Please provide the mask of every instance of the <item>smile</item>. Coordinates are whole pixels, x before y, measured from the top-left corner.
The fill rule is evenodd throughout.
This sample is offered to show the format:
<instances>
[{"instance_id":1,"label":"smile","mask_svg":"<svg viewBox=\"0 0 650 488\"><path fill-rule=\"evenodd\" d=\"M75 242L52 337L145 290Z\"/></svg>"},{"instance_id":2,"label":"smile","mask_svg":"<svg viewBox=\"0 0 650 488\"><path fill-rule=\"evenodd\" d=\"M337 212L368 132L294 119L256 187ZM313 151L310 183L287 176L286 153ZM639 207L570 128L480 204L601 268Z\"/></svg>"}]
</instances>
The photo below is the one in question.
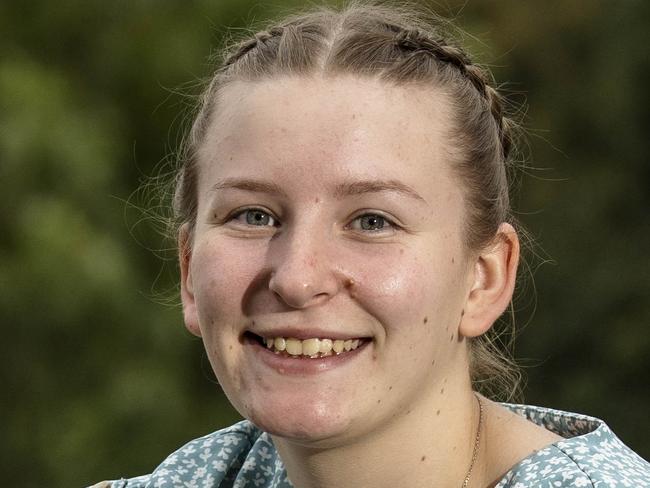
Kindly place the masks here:
<instances>
[{"instance_id":1,"label":"smile","mask_svg":"<svg viewBox=\"0 0 650 488\"><path fill-rule=\"evenodd\" d=\"M278 355L295 358L309 358L313 359L331 356L337 356L355 350L369 340L362 338L349 339L345 340L325 338L311 338L303 340L294 338L276 337L266 337L256 336L257 341Z\"/></svg>"}]
</instances>

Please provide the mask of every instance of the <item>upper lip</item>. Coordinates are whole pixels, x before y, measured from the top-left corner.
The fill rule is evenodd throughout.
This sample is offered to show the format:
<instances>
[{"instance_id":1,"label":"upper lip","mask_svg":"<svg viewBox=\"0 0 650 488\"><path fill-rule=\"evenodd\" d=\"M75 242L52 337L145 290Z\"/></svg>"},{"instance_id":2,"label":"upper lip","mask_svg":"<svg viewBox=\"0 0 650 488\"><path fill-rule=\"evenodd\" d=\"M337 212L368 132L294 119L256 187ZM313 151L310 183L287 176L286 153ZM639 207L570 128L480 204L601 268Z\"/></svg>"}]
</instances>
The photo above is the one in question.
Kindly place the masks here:
<instances>
[{"instance_id":1,"label":"upper lip","mask_svg":"<svg viewBox=\"0 0 650 488\"><path fill-rule=\"evenodd\" d=\"M255 334L264 338L273 338L277 337L292 338L303 340L314 338L326 338L336 340L346 340L370 337L366 334L359 334L343 331L334 331L316 327L303 326L295 327L297 326L270 327L266 328L261 326L247 329L248 332Z\"/></svg>"}]
</instances>

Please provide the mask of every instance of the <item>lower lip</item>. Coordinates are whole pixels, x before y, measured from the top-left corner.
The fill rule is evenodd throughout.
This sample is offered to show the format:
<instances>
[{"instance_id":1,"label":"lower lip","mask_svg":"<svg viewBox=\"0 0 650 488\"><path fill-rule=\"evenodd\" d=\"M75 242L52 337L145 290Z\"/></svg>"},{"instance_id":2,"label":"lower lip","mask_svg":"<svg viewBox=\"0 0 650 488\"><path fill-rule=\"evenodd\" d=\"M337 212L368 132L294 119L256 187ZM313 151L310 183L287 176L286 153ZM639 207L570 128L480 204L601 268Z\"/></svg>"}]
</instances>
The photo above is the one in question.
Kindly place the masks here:
<instances>
[{"instance_id":1,"label":"lower lip","mask_svg":"<svg viewBox=\"0 0 650 488\"><path fill-rule=\"evenodd\" d=\"M301 357L288 357L284 355L278 354L257 342L253 340L247 340L245 345L252 349L253 353L267 366L284 375L291 375L302 376L316 374L331 370L345 365L358 358L372 341L368 339L356 349L336 355L317 358Z\"/></svg>"}]
</instances>

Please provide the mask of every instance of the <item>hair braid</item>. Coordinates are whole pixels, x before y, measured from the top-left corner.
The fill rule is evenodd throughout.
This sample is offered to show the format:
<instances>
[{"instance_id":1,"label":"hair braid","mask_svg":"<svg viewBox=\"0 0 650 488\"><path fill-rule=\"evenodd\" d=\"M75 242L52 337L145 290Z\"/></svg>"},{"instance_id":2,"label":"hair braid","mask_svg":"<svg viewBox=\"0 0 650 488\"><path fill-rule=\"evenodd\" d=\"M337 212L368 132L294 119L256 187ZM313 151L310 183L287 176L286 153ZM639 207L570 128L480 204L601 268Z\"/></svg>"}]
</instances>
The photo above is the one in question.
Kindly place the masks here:
<instances>
[{"instance_id":1,"label":"hair braid","mask_svg":"<svg viewBox=\"0 0 650 488\"><path fill-rule=\"evenodd\" d=\"M421 53L431 55L438 60L455 66L461 73L476 89L486 101L498 128L500 142L504 161L507 160L512 146L511 120L504 116L502 98L495 88L491 86L489 77L486 71L477 65L473 64L468 55L459 47L451 45L441 38L435 39L418 29L406 29L391 25L389 29L396 34L394 40L396 46L403 50L412 52L414 56Z\"/></svg>"},{"instance_id":2,"label":"hair braid","mask_svg":"<svg viewBox=\"0 0 650 488\"><path fill-rule=\"evenodd\" d=\"M238 44L234 50L227 54L222 65L222 70L226 69L230 66L235 64L247 54L254 49L260 47L260 45L265 46L272 39L281 37L284 30L282 27L278 26L267 30L258 32L251 38L243 41Z\"/></svg>"}]
</instances>

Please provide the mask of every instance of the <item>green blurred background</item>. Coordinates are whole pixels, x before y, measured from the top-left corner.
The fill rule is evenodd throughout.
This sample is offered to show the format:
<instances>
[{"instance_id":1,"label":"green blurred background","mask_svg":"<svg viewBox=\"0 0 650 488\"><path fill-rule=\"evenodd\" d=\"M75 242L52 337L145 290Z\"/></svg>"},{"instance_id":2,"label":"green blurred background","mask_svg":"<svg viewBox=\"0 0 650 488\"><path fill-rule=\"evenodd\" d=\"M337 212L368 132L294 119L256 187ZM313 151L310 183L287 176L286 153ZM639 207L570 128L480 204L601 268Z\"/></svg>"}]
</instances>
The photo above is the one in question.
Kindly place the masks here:
<instances>
[{"instance_id":1,"label":"green blurred background","mask_svg":"<svg viewBox=\"0 0 650 488\"><path fill-rule=\"evenodd\" d=\"M0 305L2 380L1 486L80 486L103 479L147 473L170 452L189 439L227 425L238 418L220 392L199 341L184 330L178 306L159 303L174 293L176 274L173 253L151 251L167 247L141 212L124 202L145 205L147 197L130 198L145 177L160 173L179 139L190 94L196 94L196 81L209 74L208 58L227 31L272 16L299 2L141 0L108 2L71 0L61 2L5 0L0 5ZM650 357L649 309L650 191L650 108L649 1L550 0L545 2L450 0L437 4L439 13L456 16L461 26L475 37L465 40L519 102L526 101L533 167L523 182L518 205L521 218L553 263L535 267L536 300L520 310L518 322L526 325L516 348L529 377L525 398L532 403L588 413L606 419L624 441L649 458Z\"/></svg>"}]
</instances>

